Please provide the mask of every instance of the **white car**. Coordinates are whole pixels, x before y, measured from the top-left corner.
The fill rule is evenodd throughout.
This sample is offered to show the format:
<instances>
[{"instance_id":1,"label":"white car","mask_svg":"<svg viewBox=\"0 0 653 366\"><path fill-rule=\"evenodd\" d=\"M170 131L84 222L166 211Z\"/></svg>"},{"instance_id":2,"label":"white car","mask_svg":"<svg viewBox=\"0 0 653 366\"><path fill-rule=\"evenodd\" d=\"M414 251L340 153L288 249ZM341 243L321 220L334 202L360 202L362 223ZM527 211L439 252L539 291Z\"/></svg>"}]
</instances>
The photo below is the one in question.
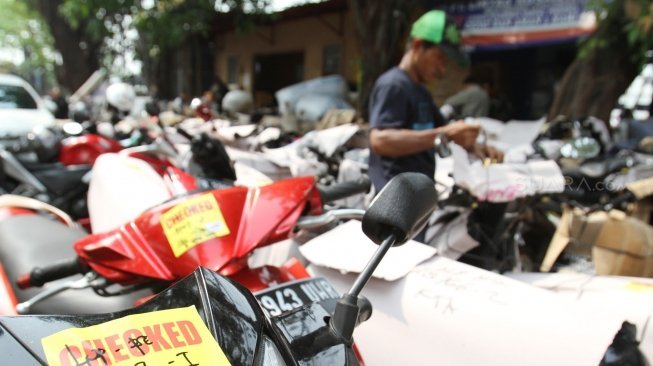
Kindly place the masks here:
<instances>
[{"instance_id":1,"label":"white car","mask_svg":"<svg viewBox=\"0 0 653 366\"><path fill-rule=\"evenodd\" d=\"M55 122L54 116L46 106L45 102L28 82L17 76L6 74L0 74L0 139L5 139L24 135L38 125L47 126L53 125Z\"/></svg>"}]
</instances>

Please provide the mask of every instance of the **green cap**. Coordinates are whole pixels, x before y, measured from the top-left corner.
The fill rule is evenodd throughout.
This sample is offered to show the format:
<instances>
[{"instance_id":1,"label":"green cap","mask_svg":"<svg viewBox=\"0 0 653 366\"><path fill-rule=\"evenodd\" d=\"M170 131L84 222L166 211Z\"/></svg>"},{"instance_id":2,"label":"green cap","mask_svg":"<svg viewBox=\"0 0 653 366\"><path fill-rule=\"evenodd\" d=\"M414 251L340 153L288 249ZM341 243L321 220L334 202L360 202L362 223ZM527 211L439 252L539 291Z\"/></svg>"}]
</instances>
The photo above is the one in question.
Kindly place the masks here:
<instances>
[{"instance_id":1,"label":"green cap","mask_svg":"<svg viewBox=\"0 0 653 366\"><path fill-rule=\"evenodd\" d=\"M414 22L410 33L411 37L424 40L438 45L442 48L449 58L457 62L463 66L469 63L468 57L459 50L460 40L460 33L454 22L449 19L444 11L438 10L432 10L427 12Z\"/></svg>"}]
</instances>

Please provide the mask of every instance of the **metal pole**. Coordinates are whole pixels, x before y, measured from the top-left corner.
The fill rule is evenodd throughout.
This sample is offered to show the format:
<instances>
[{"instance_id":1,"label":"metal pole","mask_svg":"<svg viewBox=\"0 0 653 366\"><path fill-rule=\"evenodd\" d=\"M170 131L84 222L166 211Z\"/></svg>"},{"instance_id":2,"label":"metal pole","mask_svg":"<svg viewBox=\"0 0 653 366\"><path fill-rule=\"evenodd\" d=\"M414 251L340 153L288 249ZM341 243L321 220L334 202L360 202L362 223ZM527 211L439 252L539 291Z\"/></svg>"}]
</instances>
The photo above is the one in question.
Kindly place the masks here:
<instances>
[{"instance_id":1,"label":"metal pole","mask_svg":"<svg viewBox=\"0 0 653 366\"><path fill-rule=\"evenodd\" d=\"M354 297L358 297L358 296L376 268L389 249L395 244L396 240L395 234L390 234L379 246L379 247L372 258L368 263L362 272L360 273L348 294Z\"/></svg>"}]
</instances>

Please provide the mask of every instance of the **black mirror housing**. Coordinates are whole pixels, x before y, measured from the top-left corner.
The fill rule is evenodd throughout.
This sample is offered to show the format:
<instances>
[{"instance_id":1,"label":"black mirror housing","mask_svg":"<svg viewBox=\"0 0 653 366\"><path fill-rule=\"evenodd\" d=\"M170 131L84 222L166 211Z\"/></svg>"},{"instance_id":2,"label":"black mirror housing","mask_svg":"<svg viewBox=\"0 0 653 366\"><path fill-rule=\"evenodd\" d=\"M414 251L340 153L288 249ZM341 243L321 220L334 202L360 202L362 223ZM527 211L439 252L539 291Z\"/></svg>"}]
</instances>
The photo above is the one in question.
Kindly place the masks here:
<instances>
[{"instance_id":1,"label":"black mirror housing","mask_svg":"<svg viewBox=\"0 0 653 366\"><path fill-rule=\"evenodd\" d=\"M395 246L401 245L418 234L426 225L430 216L437 204L437 195L434 182L426 175L419 173L407 172L398 175L391 179L376 197L364 215L362 222L362 230L374 243L379 244L393 233L396 240Z\"/></svg>"}]
</instances>

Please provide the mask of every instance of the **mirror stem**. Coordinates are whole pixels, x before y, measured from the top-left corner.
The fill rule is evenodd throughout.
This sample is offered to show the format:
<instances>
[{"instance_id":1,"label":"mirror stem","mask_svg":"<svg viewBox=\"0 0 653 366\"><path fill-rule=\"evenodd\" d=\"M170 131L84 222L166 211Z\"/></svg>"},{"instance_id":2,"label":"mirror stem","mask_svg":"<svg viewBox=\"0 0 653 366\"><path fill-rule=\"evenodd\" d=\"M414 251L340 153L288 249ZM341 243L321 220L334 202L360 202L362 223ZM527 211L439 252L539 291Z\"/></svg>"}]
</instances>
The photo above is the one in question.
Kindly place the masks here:
<instances>
[{"instance_id":1,"label":"mirror stem","mask_svg":"<svg viewBox=\"0 0 653 366\"><path fill-rule=\"evenodd\" d=\"M348 293L351 297L357 298L365 285L371 277L373 273L379 264L382 259L390 248L395 244L396 240L395 234L390 234L379 246L374 255L370 260L364 269L357 278L352 287Z\"/></svg>"},{"instance_id":2,"label":"mirror stem","mask_svg":"<svg viewBox=\"0 0 653 366\"><path fill-rule=\"evenodd\" d=\"M376 268L384 256L396 241L396 234L390 234L379 246L374 255L361 273L360 273L350 291L341 298L338 302L333 316L330 321L330 326L335 335L349 344L353 343L353 333L354 329L358 323L359 313L358 296Z\"/></svg>"}]
</instances>

